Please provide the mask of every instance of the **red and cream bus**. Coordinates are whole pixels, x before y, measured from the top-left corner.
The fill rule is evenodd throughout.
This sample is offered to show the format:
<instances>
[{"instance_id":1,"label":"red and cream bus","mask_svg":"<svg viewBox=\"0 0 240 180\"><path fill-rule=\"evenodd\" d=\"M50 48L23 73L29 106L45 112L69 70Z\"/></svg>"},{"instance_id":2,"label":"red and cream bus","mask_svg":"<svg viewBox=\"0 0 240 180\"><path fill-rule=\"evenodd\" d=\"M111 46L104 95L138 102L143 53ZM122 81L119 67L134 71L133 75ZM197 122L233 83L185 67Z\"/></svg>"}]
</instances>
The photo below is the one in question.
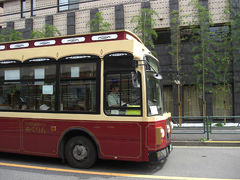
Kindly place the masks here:
<instances>
[{"instance_id":1,"label":"red and cream bus","mask_svg":"<svg viewBox=\"0 0 240 180\"><path fill-rule=\"evenodd\" d=\"M157 161L167 157L172 148L171 143L172 124L170 113L165 113L163 107L163 98L161 84L162 77L159 72L159 61L151 55L150 51L146 48L138 37L129 31L112 31L114 32L97 33L31 40L0 44L0 152L6 152L62 158L68 162L72 167L87 168L93 165L98 158L103 159L134 161Z\"/></svg>"}]
</instances>

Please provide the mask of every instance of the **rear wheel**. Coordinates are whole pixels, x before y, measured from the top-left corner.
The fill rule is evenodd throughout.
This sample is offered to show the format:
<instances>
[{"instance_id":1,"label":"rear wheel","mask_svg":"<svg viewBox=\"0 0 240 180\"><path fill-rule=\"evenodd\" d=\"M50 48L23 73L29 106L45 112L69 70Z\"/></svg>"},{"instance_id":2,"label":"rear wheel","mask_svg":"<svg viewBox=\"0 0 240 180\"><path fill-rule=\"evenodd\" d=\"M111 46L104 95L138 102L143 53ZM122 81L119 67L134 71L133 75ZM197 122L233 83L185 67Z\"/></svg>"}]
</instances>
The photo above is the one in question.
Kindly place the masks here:
<instances>
[{"instance_id":1,"label":"rear wheel","mask_svg":"<svg viewBox=\"0 0 240 180\"><path fill-rule=\"evenodd\" d=\"M84 136L78 136L71 138L67 143L65 149L65 157L69 165L73 167L80 168L88 168L92 166L95 162L97 158L96 148L95 147L92 141L88 138Z\"/></svg>"}]
</instances>

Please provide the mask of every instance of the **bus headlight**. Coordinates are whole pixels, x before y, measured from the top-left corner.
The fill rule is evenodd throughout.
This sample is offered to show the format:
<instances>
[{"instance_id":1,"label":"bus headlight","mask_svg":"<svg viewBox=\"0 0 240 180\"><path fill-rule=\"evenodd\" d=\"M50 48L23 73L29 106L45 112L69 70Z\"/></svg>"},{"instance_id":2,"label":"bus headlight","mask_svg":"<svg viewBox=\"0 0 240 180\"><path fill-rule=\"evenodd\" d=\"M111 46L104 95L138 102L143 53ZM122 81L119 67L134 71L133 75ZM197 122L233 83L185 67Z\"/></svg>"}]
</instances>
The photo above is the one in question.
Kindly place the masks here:
<instances>
[{"instance_id":1,"label":"bus headlight","mask_svg":"<svg viewBox=\"0 0 240 180\"><path fill-rule=\"evenodd\" d=\"M165 132L163 128L160 128L161 138L164 138L165 136Z\"/></svg>"},{"instance_id":2,"label":"bus headlight","mask_svg":"<svg viewBox=\"0 0 240 180\"><path fill-rule=\"evenodd\" d=\"M163 143L163 139L165 136L165 130L161 127L157 127L156 130L156 144L160 145L161 144Z\"/></svg>"}]
</instances>

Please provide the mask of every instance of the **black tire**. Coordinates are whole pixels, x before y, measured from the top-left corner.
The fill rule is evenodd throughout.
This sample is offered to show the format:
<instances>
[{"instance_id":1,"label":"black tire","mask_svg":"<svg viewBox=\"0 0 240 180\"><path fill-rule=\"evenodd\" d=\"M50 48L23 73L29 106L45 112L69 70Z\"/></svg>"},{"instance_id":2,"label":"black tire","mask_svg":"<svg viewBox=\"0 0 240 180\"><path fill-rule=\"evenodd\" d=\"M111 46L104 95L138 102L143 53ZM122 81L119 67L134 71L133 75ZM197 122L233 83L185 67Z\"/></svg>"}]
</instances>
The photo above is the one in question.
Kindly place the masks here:
<instances>
[{"instance_id":1,"label":"black tire","mask_svg":"<svg viewBox=\"0 0 240 180\"><path fill-rule=\"evenodd\" d=\"M69 165L76 168L89 168L96 162L97 156L96 149L92 141L88 138L84 136L77 136L72 138L66 143L65 150L65 157Z\"/></svg>"}]
</instances>

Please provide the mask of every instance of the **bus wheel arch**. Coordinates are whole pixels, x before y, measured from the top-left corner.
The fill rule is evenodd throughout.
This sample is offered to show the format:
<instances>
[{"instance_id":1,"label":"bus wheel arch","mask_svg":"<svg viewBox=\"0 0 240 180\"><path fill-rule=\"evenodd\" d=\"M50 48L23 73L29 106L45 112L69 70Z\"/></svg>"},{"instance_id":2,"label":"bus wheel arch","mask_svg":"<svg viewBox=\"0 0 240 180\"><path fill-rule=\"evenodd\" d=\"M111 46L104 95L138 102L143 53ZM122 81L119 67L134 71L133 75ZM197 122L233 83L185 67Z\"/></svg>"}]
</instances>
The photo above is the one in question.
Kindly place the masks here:
<instances>
[{"instance_id":1,"label":"bus wheel arch","mask_svg":"<svg viewBox=\"0 0 240 180\"><path fill-rule=\"evenodd\" d=\"M71 141L71 143L73 143L72 141L78 141L75 139L81 139L80 142L82 141L87 142L85 141L90 141L86 143L90 146L93 146L94 149L96 154L96 159L98 159L99 155L99 146L96 140L93 135L84 129L78 128L74 128L76 129L71 129L65 132L62 137L58 147L59 157L65 162L67 159L65 151L66 151L67 146L69 146L68 142ZM80 168L84 168L84 167L79 167ZM86 168L88 168L89 167L85 167ZM79 138L74 138L77 137Z\"/></svg>"}]
</instances>

